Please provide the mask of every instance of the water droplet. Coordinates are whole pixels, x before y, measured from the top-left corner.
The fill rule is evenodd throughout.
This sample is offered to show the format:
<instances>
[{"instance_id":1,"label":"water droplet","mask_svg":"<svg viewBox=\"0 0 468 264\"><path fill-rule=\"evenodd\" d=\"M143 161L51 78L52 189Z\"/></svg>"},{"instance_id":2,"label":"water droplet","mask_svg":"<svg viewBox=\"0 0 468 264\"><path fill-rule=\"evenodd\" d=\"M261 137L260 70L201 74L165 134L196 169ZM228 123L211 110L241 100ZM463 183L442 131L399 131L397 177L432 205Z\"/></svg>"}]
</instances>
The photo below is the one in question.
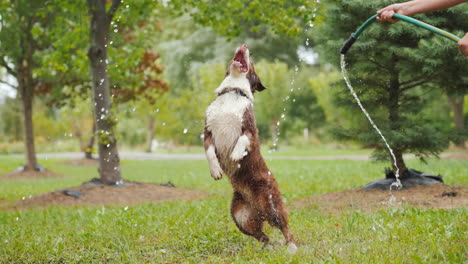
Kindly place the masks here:
<instances>
[{"instance_id":1,"label":"water droplet","mask_svg":"<svg viewBox=\"0 0 468 264\"><path fill-rule=\"evenodd\" d=\"M167 124L164 122L163 121L162 126L165 126Z\"/></svg>"},{"instance_id":2,"label":"water droplet","mask_svg":"<svg viewBox=\"0 0 468 264\"><path fill-rule=\"evenodd\" d=\"M109 148L110 146L110 144L107 144L106 147ZM109 152L109 154L110 154L110 153Z\"/></svg>"},{"instance_id":3,"label":"water droplet","mask_svg":"<svg viewBox=\"0 0 468 264\"><path fill-rule=\"evenodd\" d=\"M125 209L123 210L127 211L129 207L127 206L123 208Z\"/></svg>"},{"instance_id":4,"label":"water droplet","mask_svg":"<svg viewBox=\"0 0 468 264\"><path fill-rule=\"evenodd\" d=\"M283 120L285 118L285 114L282 114L281 117Z\"/></svg>"},{"instance_id":5,"label":"water droplet","mask_svg":"<svg viewBox=\"0 0 468 264\"><path fill-rule=\"evenodd\" d=\"M117 33L118 31L118 29L114 29L114 32Z\"/></svg>"},{"instance_id":6,"label":"water droplet","mask_svg":"<svg viewBox=\"0 0 468 264\"><path fill-rule=\"evenodd\" d=\"M109 44L112 45L113 43L113 41L110 41Z\"/></svg>"},{"instance_id":7,"label":"water droplet","mask_svg":"<svg viewBox=\"0 0 468 264\"><path fill-rule=\"evenodd\" d=\"M309 47L309 38L307 38L305 43L307 47L308 45Z\"/></svg>"},{"instance_id":8,"label":"water droplet","mask_svg":"<svg viewBox=\"0 0 468 264\"><path fill-rule=\"evenodd\" d=\"M240 168L242 166L239 164L237 164L237 168Z\"/></svg>"},{"instance_id":9,"label":"water droplet","mask_svg":"<svg viewBox=\"0 0 468 264\"><path fill-rule=\"evenodd\" d=\"M105 107L101 108L101 112L105 112L105 108L103 108Z\"/></svg>"},{"instance_id":10,"label":"water droplet","mask_svg":"<svg viewBox=\"0 0 468 264\"><path fill-rule=\"evenodd\" d=\"M184 135L185 134L189 131L188 130L186 127L183 131Z\"/></svg>"}]
</instances>

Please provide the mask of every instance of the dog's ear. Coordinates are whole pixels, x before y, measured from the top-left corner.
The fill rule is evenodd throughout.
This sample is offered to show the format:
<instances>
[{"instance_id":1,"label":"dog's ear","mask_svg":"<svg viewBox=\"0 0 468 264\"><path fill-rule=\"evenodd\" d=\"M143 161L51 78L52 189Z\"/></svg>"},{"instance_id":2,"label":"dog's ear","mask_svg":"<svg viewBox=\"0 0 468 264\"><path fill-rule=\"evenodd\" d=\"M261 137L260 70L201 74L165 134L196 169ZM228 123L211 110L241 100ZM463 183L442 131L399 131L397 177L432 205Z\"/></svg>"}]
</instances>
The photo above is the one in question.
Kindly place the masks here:
<instances>
[{"instance_id":1,"label":"dog's ear","mask_svg":"<svg viewBox=\"0 0 468 264\"><path fill-rule=\"evenodd\" d=\"M251 61L249 72L247 76L248 79L250 84L252 93L256 92L254 91L258 91L260 92L266 89L266 88L262 83L260 79L255 71L254 67L252 62Z\"/></svg>"},{"instance_id":2,"label":"dog's ear","mask_svg":"<svg viewBox=\"0 0 468 264\"><path fill-rule=\"evenodd\" d=\"M255 90L259 91L260 92L266 89L266 87L264 87L261 81L256 73L254 74L255 76L257 81L256 82L254 86Z\"/></svg>"}]
</instances>

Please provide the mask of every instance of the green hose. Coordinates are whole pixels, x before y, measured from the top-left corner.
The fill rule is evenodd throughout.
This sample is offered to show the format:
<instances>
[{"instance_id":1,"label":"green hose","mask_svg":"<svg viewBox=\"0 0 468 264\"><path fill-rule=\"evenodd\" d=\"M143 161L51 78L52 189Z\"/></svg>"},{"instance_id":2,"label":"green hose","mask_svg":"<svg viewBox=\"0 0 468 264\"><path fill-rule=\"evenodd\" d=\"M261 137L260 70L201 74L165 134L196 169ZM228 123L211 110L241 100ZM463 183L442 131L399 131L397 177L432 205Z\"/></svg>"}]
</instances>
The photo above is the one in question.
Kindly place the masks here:
<instances>
[{"instance_id":1,"label":"green hose","mask_svg":"<svg viewBox=\"0 0 468 264\"><path fill-rule=\"evenodd\" d=\"M456 42L460 41L460 38L450 33L438 28L413 18L399 14L394 14L392 18L403 20L426 29L440 35ZM346 41L340 51L341 54L345 54L353 44L358 38L361 33L373 22L374 22L379 15L376 14L365 21L355 32L351 34L350 38Z\"/></svg>"}]
</instances>

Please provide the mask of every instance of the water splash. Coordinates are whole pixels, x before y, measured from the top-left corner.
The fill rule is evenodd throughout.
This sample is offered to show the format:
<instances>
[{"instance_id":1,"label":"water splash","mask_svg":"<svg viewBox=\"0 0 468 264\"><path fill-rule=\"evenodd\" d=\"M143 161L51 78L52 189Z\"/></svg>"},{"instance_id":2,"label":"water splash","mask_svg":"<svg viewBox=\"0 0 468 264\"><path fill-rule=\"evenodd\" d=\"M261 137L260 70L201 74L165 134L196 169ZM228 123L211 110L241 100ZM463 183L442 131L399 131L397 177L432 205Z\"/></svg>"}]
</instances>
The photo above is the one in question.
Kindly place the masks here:
<instances>
[{"instance_id":1,"label":"water splash","mask_svg":"<svg viewBox=\"0 0 468 264\"><path fill-rule=\"evenodd\" d=\"M402 187L401 180L400 182L399 175L399 169L397 165L396 158L391 147L389 145L386 139L380 130L373 121L372 119L366 110L363 106L352 86L350 82L348 74L346 70L345 54L341 54L341 67L342 73L348 88L355 99L357 103L373 127L377 132L380 136L384 142L392 157L396 171L395 173L396 181L390 185L390 189L391 191L393 186L396 189L401 189Z\"/></svg>"}]
</instances>

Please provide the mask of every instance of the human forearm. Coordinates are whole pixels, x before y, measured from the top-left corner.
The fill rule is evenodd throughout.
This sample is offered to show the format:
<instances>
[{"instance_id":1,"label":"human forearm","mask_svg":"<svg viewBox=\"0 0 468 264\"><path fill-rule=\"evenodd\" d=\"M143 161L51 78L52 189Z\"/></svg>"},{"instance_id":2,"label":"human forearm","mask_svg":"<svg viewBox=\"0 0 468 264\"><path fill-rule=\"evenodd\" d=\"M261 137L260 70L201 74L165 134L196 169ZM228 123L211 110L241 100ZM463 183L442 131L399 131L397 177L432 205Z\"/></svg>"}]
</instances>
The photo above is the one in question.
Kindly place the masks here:
<instances>
[{"instance_id":1,"label":"human forearm","mask_svg":"<svg viewBox=\"0 0 468 264\"><path fill-rule=\"evenodd\" d=\"M397 22L392 18L395 13L410 16L421 13L434 11L448 8L468 1L468 0L414 0L411 1L400 3L390 5L377 11L380 16L376 19L379 21Z\"/></svg>"},{"instance_id":2,"label":"human forearm","mask_svg":"<svg viewBox=\"0 0 468 264\"><path fill-rule=\"evenodd\" d=\"M402 9L402 13L396 12L404 15L411 16L416 14L435 11L443 9L446 9L451 7L468 1L468 0L414 0L409 2L401 3L404 5Z\"/></svg>"}]
</instances>

